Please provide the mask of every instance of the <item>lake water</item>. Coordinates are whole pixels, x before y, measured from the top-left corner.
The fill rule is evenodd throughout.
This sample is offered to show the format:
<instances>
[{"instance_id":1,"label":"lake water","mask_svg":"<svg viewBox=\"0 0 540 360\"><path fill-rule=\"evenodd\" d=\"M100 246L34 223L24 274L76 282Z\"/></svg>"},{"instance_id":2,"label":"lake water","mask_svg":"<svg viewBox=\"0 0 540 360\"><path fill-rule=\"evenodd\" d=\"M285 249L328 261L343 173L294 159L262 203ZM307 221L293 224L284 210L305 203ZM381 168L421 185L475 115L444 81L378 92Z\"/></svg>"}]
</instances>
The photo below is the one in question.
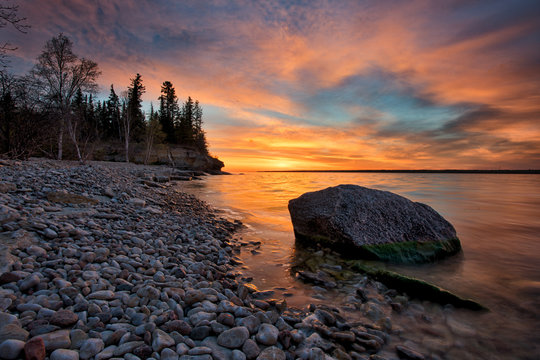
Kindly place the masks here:
<instances>
[{"instance_id":1,"label":"lake water","mask_svg":"<svg viewBox=\"0 0 540 360\"><path fill-rule=\"evenodd\" d=\"M328 295L321 300L312 286L296 279L290 270L298 251L295 247L292 226L287 208L288 201L304 193L340 184L354 184L397 193L410 199L430 205L454 225L462 244L463 253L435 264L415 266L382 265L393 271L422 279L481 303L491 310L487 314L455 309L451 316L463 326L451 340L438 333L435 341L414 341L426 331L425 327L413 320L393 315L392 323L411 333L411 344L426 353L432 347L440 346L438 358L540 359L540 224L540 175L485 174L414 174L384 173L252 173L228 176L213 176L179 185L180 190L192 193L223 211L225 216L242 221L248 227L240 233L244 241L261 241L261 247L253 251L243 251L241 257L244 265L241 269L244 274L253 278L253 283L263 290L274 289L277 297L286 295L289 305L301 307L312 302L328 301ZM434 329L441 309L424 303L424 308L433 319ZM341 297L335 292L331 301L335 302Z\"/></svg>"}]
</instances>

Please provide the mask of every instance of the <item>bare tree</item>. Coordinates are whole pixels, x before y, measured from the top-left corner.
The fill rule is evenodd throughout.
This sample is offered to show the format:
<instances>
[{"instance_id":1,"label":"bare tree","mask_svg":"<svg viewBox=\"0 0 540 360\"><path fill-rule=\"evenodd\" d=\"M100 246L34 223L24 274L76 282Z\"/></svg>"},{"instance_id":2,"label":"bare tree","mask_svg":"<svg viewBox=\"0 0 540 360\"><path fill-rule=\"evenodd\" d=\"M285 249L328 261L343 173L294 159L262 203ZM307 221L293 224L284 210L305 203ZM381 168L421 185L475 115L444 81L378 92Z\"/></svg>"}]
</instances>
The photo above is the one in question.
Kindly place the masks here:
<instances>
[{"instance_id":1,"label":"bare tree","mask_svg":"<svg viewBox=\"0 0 540 360\"><path fill-rule=\"evenodd\" d=\"M162 127L159 120L159 114L153 110L153 106L151 106L150 116L148 122L146 126L145 139L146 147L144 160L144 164L147 165L148 163L153 146L156 141L159 143L164 140L165 136L162 130Z\"/></svg>"},{"instance_id":2,"label":"bare tree","mask_svg":"<svg viewBox=\"0 0 540 360\"><path fill-rule=\"evenodd\" d=\"M96 79L101 73L96 62L84 58L80 58L72 52L73 42L62 33L47 42L32 71L33 75L36 79L46 100L52 104L57 110L59 126L58 133L58 159L62 160L63 137L64 129L67 122L69 133L77 128L71 123L72 119L70 115L70 105L73 98L79 89L82 91L91 93L95 92L97 88ZM77 140L77 136L70 136L78 150ZM79 160L83 160L78 152Z\"/></svg>"},{"instance_id":3,"label":"bare tree","mask_svg":"<svg viewBox=\"0 0 540 360\"><path fill-rule=\"evenodd\" d=\"M17 30L23 33L27 33L29 25L25 24L26 18L22 18L17 15L19 7L16 5L11 5L5 0L0 0L3 3L0 3L0 29L10 24ZM0 65L5 66L6 64L5 55L7 51L12 51L18 49L7 42L3 42L5 43L0 44Z\"/></svg>"},{"instance_id":4,"label":"bare tree","mask_svg":"<svg viewBox=\"0 0 540 360\"><path fill-rule=\"evenodd\" d=\"M129 102L129 98L128 91L123 91L121 95L122 100L123 104L122 109L122 113L120 117L122 134L124 139L125 153L125 162L129 162L129 144L133 122L132 117L130 113L126 108L126 104Z\"/></svg>"}]
</instances>

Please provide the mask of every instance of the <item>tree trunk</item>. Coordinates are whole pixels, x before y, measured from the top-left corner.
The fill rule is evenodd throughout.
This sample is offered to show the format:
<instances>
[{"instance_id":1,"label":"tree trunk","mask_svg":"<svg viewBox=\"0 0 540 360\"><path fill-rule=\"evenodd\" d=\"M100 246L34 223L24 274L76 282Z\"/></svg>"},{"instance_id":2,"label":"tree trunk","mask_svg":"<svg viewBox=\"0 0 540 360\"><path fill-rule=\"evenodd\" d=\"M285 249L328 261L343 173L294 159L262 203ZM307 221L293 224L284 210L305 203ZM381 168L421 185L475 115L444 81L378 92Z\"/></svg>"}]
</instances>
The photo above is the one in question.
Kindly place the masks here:
<instances>
[{"instance_id":1,"label":"tree trunk","mask_svg":"<svg viewBox=\"0 0 540 360\"><path fill-rule=\"evenodd\" d=\"M126 136L125 137L125 162L129 163L129 135L128 135Z\"/></svg>"},{"instance_id":2,"label":"tree trunk","mask_svg":"<svg viewBox=\"0 0 540 360\"><path fill-rule=\"evenodd\" d=\"M65 120L61 119L60 124L60 129L58 137L58 154L57 158L58 160L62 160L63 139L64 125L64 121Z\"/></svg>"}]
</instances>

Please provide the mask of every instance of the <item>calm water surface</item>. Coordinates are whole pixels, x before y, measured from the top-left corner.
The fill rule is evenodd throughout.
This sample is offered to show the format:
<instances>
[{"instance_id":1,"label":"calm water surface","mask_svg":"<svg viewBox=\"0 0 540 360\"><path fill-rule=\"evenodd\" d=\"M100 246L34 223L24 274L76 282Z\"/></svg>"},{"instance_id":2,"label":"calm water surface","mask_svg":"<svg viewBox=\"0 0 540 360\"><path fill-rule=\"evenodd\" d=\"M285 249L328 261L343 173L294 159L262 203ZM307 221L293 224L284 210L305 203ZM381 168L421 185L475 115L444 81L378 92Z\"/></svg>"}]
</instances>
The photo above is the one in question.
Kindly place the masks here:
<instances>
[{"instance_id":1,"label":"calm water surface","mask_svg":"<svg viewBox=\"0 0 540 360\"><path fill-rule=\"evenodd\" d=\"M429 204L455 226L463 248L462 254L435 264L416 266L383 265L392 270L428 281L463 296L477 300L491 309L487 315L457 310L453 315L466 324L466 329L474 329L462 335L478 334L473 345L466 339L463 346L474 346L473 350L487 359L508 359L515 358L540 359L540 271L540 175L474 174L294 173L247 173L241 175L215 176L179 185L180 189L194 194L223 211L226 216L241 220L248 228L242 232L243 240L263 242L261 248L254 254L248 250L242 253L243 273L254 278L253 283L261 289L274 289L281 295L289 296L288 303L300 307L317 300L312 286L301 283L291 275L290 268L296 255L292 226L287 208L288 201L304 193L340 184L353 184L395 192L412 200ZM407 323L407 319L391 319L411 331L422 331Z\"/></svg>"}]
</instances>

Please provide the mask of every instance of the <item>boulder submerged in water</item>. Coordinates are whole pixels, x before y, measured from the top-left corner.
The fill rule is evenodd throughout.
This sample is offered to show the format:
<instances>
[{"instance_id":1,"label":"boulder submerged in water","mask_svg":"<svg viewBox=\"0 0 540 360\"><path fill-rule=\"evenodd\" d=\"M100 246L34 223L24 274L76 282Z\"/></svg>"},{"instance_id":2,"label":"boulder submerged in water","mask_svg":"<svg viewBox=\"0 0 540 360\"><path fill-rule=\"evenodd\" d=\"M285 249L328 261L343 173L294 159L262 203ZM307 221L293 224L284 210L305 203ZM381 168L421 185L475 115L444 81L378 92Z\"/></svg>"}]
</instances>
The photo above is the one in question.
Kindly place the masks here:
<instances>
[{"instance_id":1,"label":"boulder submerged in water","mask_svg":"<svg viewBox=\"0 0 540 360\"><path fill-rule=\"evenodd\" d=\"M290 201L288 206L295 234L297 240L309 243L317 242L350 255L399 263L422 263L434 261L459 252L461 245L453 226L431 207L422 203L414 202L394 193L372 189L354 185L340 185L318 191L306 193Z\"/></svg>"}]
</instances>

